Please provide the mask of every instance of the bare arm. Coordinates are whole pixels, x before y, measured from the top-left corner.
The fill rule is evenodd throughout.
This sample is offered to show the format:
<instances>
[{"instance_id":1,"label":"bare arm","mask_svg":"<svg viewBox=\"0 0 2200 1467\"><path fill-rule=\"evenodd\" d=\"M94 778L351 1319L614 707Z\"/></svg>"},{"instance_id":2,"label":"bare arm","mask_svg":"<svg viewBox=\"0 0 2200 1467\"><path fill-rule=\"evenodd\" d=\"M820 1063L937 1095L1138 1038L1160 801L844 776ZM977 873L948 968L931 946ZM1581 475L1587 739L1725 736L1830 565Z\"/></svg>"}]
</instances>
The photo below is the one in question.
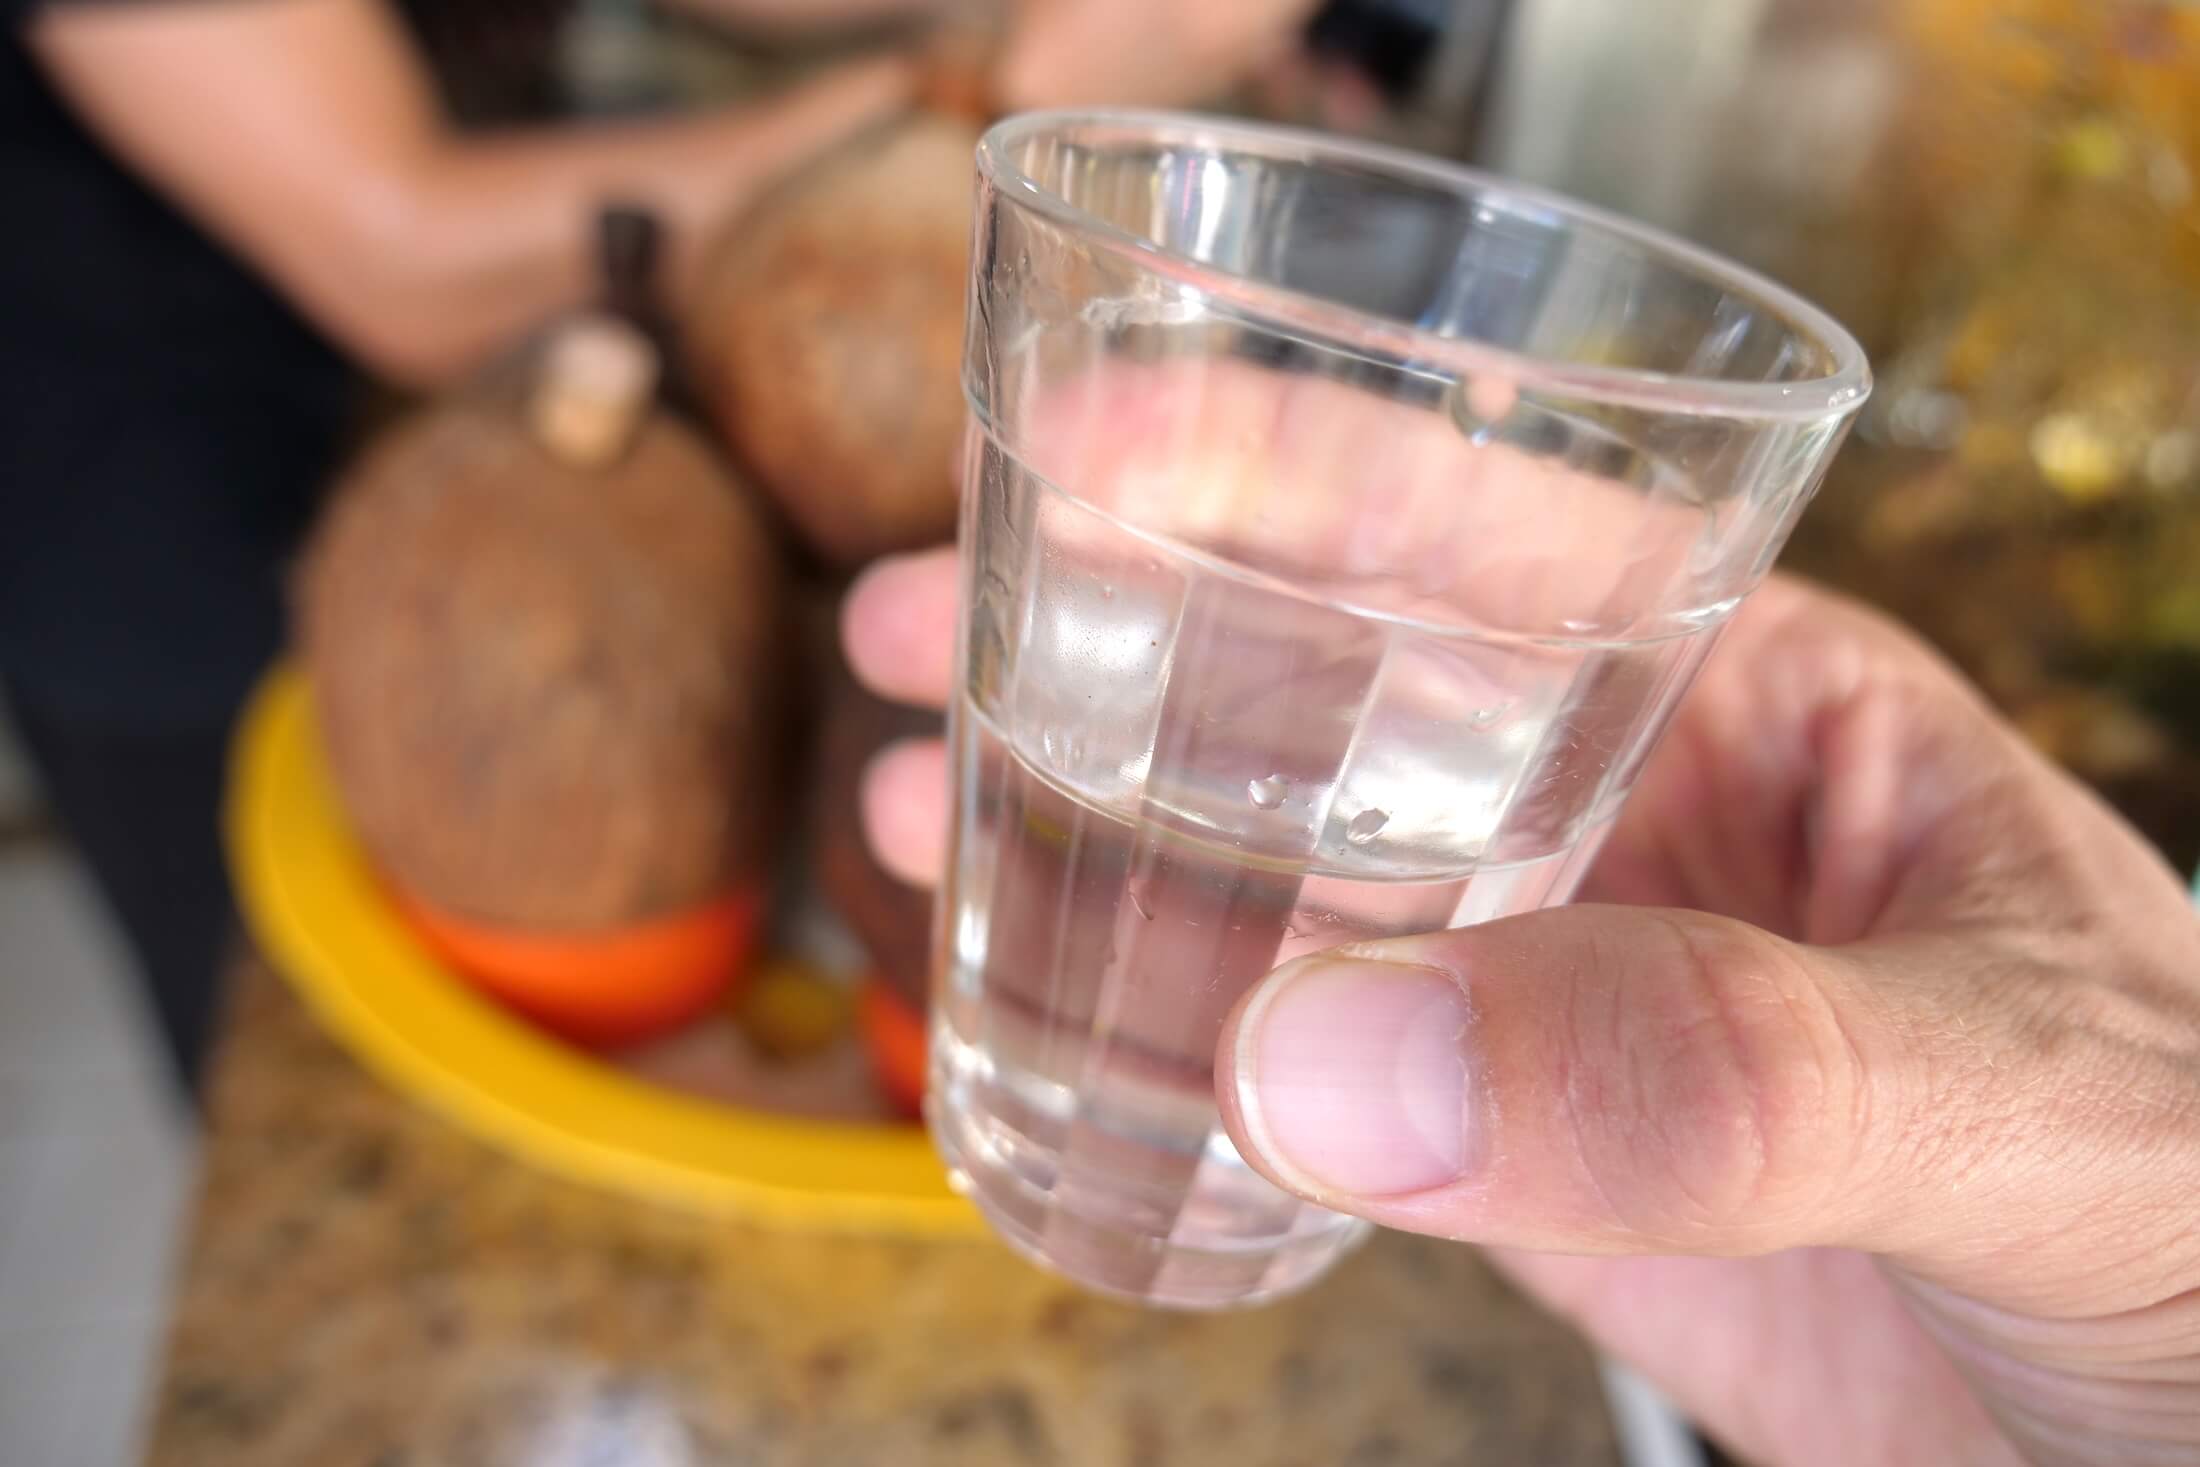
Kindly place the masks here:
<instances>
[{"instance_id":1,"label":"bare arm","mask_svg":"<svg viewBox=\"0 0 2200 1467\"><path fill-rule=\"evenodd\" d=\"M687 273L707 229L782 169L908 98L912 76L898 61L856 66L762 104L688 119L466 138L448 127L407 37L379 0L195 0L157 6L53 7L31 25L31 47L65 96L109 146L272 281L308 316L371 368L407 383L433 383L461 372L534 321L583 297L592 283L590 213L611 197L656 207L670 228L675 284Z\"/></svg>"},{"instance_id":2,"label":"bare arm","mask_svg":"<svg viewBox=\"0 0 2200 1467\"><path fill-rule=\"evenodd\" d=\"M663 9L682 12L738 31L777 36L798 36L825 33L915 17L984 7L984 0L974 6L970 0L658 0Z\"/></svg>"},{"instance_id":3,"label":"bare arm","mask_svg":"<svg viewBox=\"0 0 2200 1467\"><path fill-rule=\"evenodd\" d=\"M996 102L1008 109L1093 105L1180 105L1207 101L1292 52L1302 29L1319 8L1320 0L659 0L660 4L740 31L770 36L799 36L927 15L976 35L998 34L999 48L991 76Z\"/></svg>"},{"instance_id":4,"label":"bare arm","mask_svg":"<svg viewBox=\"0 0 2200 1467\"><path fill-rule=\"evenodd\" d=\"M1205 100L1288 52L1319 0L1015 0L1008 43L995 78L996 91L1007 108L1080 105L1178 105Z\"/></svg>"}]
</instances>

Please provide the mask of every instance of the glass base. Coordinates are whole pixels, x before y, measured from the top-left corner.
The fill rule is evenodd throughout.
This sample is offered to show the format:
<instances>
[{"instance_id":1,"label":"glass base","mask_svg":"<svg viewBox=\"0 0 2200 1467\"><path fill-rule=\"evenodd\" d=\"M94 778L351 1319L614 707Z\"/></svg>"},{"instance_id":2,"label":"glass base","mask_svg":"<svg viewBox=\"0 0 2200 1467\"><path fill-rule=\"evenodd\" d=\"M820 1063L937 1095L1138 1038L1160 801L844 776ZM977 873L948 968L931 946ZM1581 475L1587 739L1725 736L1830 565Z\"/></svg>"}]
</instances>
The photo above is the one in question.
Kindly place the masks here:
<instances>
[{"instance_id":1,"label":"glass base","mask_svg":"<svg viewBox=\"0 0 2200 1467\"><path fill-rule=\"evenodd\" d=\"M1198 1229L1194 1209L1187 1208L1167 1234L1149 1231L1079 1209L1003 1164L988 1164L984 1145L973 1145L974 1118L949 1115L944 1107L928 1106L934 1138L957 1189L972 1199L995 1232L1021 1257L1094 1293L1152 1307L1207 1311L1258 1305L1308 1287L1369 1236L1372 1224L1304 1205L1288 1235L1250 1240Z\"/></svg>"}]
</instances>

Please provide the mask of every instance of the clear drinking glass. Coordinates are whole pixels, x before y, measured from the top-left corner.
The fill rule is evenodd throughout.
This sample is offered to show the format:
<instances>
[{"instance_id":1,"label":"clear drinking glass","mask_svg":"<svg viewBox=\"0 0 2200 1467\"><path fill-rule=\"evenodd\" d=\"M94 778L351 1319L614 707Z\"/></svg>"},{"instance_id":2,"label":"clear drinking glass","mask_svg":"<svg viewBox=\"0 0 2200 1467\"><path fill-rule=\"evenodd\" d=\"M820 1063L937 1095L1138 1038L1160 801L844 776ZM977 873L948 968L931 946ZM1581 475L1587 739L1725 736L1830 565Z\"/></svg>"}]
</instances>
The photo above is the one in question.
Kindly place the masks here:
<instances>
[{"instance_id":1,"label":"clear drinking glass","mask_svg":"<svg viewBox=\"0 0 2200 1467\"><path fill-rule=\"evenodd\" d=\"M930 1120L957 1178L1012 1245L1089 1287L1157 1304L1221 1307L1305 1285L1362 1235L1365 1225L1288 1197L1246 1168L1219 1126L1211 1076L1219 1026L1244 990L1282 961L1337 944L1472 923L1567 900L1718 629L1771 564L1869 386L1861 350L1828 316L1771 283L1679 241L1561 199L1398 152L1288 131L1185 116L1094 113L1015 117L982 141L964 385L972 408L960 542L963 613L952 714L953 848L938 921Z\"/></svg>"}]
</instances>

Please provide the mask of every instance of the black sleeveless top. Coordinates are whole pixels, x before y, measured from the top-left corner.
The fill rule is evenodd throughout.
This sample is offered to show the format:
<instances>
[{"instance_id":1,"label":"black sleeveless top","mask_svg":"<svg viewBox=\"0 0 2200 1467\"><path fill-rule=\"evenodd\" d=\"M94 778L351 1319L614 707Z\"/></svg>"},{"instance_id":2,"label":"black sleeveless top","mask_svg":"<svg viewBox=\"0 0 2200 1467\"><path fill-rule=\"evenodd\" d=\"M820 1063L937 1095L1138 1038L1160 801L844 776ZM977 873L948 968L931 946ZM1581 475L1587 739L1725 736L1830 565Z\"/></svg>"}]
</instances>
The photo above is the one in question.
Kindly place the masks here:
<instances>
[{"instance_id":1,"label":"black sleeveless top","mask_svg":"<svg viewBox=\"0 0 2200 1467\"><path fill-rule=\"evenodd\" d=\"M0 231L0 679L11 696L62 722L109 728L203 727L226 718L280 639L284 566L342 449L360 395L358 378L336 350L264 283L103 150L47 82L22 38L41 6L120 0L0 0L0 172L9 202ZM460 119L498 123L544 116L557 108L551 65L563 5L544 0L412 0L408 17Z\"/></svg>"}]
</instances>

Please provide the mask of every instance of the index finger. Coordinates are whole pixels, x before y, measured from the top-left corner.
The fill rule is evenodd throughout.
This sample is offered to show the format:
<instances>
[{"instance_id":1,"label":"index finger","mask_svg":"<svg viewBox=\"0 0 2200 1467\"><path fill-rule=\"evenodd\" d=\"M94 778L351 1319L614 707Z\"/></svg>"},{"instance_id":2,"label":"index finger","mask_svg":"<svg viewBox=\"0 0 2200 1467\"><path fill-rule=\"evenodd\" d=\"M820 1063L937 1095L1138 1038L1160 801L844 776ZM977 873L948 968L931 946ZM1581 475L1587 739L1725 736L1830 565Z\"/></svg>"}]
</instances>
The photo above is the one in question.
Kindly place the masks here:
<instances>
[{"instance_id":1,"label":"index finger","mask_svg":"<svg viewBox=\"0 0 2200 1467\"><path fill-rule=\"evenodd\" d=\"M955 551L952 546L880 559L861 575L844 602L841 619L843 645L854 673L872 692L897 701L935 707L944 705L951 682L957 600Z\"/></svg>"}]
</instances>

